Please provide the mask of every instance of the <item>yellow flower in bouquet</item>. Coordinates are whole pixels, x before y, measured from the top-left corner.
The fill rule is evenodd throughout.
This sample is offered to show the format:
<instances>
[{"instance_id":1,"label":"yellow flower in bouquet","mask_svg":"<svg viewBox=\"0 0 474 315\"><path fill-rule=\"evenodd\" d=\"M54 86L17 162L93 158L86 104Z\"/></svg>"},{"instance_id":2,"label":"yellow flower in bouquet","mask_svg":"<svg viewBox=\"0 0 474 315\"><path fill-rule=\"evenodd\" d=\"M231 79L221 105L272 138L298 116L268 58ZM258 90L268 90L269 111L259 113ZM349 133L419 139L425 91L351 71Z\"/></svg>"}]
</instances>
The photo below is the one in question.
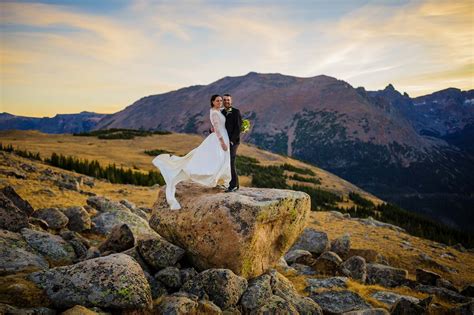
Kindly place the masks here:
<instances>
[{"instance_id":1,"label":"yellow flower in bouquet","mask_svg":"<svg viewBox=\"0 0 474 315\"><path fill-rule=\"evenodd\" d=\"M249 120L248 119L244 119L243 121L242 119L241 132L242 133L247 133L250 129L251 125Z\"/></svg>"}]
</instances>

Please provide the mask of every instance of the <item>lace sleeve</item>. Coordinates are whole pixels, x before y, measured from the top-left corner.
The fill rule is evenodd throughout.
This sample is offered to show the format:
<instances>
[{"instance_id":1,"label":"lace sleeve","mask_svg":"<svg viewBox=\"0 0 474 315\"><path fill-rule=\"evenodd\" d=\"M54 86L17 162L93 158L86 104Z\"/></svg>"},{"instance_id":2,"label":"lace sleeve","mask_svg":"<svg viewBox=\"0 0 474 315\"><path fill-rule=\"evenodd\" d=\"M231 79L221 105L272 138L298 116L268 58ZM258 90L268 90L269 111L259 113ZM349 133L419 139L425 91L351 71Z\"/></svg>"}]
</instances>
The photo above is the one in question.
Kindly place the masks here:
<instances>
[{"instance_id":1,"label":"lace sleeve","mask_svg":"<svg viewBox=\"0 0 474 315\"><path fill-rule=\"evenodd\" d=\"M220 132L220 126L219 117L217 112L213 111L212 113L211 111L211 122L214 129L214 131L219 139L221 139L223 138L221 133Z\"/></svg>"}]
</instances>

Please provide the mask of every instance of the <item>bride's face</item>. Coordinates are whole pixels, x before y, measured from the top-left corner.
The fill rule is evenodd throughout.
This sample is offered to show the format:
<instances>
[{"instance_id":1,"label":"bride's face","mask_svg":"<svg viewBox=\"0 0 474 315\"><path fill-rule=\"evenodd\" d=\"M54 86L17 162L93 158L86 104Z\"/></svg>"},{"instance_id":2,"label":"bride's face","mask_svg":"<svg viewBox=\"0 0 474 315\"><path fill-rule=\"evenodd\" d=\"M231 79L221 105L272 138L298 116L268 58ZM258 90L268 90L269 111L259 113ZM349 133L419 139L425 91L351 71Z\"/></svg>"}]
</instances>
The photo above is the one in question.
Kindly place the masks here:
<instances>
[{"instance_id":1,"label":"bride's face","mask_svg":"<svg viewBox=\"0 0 474 315\"><path fill-rule=\"evenodd\" d=\"M222 97L216 97L216 98L213 102L213 108L216 109L220 109L222 105L223 100Z\"/></svg>"}]
</instances>

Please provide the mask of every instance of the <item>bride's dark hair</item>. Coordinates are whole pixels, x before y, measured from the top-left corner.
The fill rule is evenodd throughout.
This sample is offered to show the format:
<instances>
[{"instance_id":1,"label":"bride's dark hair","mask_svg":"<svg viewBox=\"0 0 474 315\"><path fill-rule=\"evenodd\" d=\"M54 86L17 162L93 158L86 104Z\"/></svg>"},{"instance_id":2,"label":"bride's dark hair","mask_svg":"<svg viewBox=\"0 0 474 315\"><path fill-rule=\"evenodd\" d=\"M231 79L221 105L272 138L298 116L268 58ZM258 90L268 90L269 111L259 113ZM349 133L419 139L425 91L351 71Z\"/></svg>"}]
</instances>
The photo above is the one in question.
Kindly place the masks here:
<instances>
[{"instance_id":1,"label":"bride's dark hair","mask_svg":"<svg viewBox=\"0 0 474 315\"><path fill-rule=\"evenodd\" d=\"M220 95L216 94L214 95L212 95L210 101L210 106L213 107L213 101L218 97L220 97Z\"/></svg>"}]
</instances>

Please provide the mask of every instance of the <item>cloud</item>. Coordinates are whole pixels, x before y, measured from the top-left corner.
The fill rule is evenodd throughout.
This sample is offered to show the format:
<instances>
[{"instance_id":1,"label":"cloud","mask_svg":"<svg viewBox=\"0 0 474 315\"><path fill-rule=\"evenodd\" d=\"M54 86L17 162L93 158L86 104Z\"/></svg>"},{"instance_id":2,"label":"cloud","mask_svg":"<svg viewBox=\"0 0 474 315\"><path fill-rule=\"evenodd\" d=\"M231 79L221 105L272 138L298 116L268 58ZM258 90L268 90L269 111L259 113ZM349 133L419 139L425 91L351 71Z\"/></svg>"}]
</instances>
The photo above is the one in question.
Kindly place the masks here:
<instances>
[{"instance_id":1,"label":"cloud","mask_svg":"<svg viewBox=\"0 0 474 315\"><path fill-rule=\"evenodd\" d=\"M164 2L136 0L113 11L81 11L75 6L28 3L2 2L0 8L2 31L0 50L2 93L2 109L27 112L69 112L99 108L117 111L141 97L195 84L206 84L225 76L241 75L250 71L275 72L299 76L329 75L346 80L354 86L364 86L369 89L378 89L392 83L401 90L417 95L454 85L461 88L474 88L472 68L474 55L473 32L474 10L472 1L414 1L389 5L383 2L371 3L353 9L333 10L339 14L328 16L318 2L299 2L292 4L277 2L271 5L267 2L208 2L204 1Z\"/></svg>"}]
</instances>

